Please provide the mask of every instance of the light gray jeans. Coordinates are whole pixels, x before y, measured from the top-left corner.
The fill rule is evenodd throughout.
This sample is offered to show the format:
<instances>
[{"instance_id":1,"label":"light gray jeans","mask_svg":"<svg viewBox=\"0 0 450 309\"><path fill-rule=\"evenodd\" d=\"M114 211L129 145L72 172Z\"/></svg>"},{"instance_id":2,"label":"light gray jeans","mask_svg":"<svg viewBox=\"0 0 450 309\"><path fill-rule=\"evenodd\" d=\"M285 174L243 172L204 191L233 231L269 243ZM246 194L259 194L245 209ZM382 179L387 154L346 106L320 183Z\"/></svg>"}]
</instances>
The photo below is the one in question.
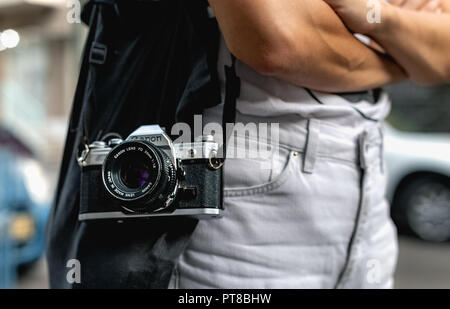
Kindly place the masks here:
<instances>
[{"instance_id":1,"label":"light gray jeans","mask_svg":"<svg viewBox=\"0 0 450 309\"><path fill-rule=\"evenodd\" d=\"M393 284L393 277L397 256L396 230L389 217L389 206L385 198L386 174L384 169L382 128L379 122L364 120L347 125L345 121L316 117L306 118L295 115L279 115L274 117L246 115L238 111L237 123L279 123L279 146L275 147L270 141L252 141L249 137L241 136L248 144L253 142L277 149L264 158L228 158L224 168L225 178L224 218L217 220L201 221L193 234L190 244L180 259L171 280L171 288L390 288ZM205 114L206 121L220 121L221 106L208 110ZM235 151L236 145L229 145L229 151Z\"/></svg>"}]
</instances>

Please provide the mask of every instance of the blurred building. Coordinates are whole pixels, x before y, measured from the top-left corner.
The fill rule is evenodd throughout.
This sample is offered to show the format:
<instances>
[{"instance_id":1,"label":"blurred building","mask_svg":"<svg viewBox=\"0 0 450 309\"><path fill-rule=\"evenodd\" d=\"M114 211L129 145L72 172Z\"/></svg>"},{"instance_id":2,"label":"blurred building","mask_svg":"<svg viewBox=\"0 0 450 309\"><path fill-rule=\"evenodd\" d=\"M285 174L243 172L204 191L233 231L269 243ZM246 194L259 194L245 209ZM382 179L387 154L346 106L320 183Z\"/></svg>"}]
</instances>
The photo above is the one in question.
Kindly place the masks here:
<instances>
[{"instance_id":1,"label":"blurred building","mask_svg":"<svg viewBox=\"0 0 450 309\"><path fill-rule=\"evenodd\" d=\"M0 0L0 32L9 36L0 36L0 124L24 141L35 152L37 156L50 166L56 169L60 158L67 125L67 120L70 110L78 73L82 42L85 32L85 27L77 23L69 23L67 17L70 12L73 1L61 0Z\"/></svg>"}]
</instances>

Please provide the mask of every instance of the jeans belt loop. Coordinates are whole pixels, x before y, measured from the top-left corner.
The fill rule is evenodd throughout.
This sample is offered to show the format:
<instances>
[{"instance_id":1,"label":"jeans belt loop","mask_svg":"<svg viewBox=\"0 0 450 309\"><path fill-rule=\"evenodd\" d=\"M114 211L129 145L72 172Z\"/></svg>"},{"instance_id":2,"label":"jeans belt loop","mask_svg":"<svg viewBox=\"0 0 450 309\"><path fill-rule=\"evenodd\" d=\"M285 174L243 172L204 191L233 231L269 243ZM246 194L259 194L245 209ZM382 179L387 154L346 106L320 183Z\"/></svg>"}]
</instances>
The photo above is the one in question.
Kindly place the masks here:
<instances>
[{"instance_id":1,"label":"jeans belt loop","mask_svg":"<svg viewBox=\"0 0 450 309\"><path fill-rule=\"evenodd\" d=\"M380 170L383 175L385 171L383 170L385 169L384 164L384 128L380 125L378 129L379 129L380 139Z\"/></svg>"},{"instance_id":2,"label":"jeans belt loop","mask_svg":"<svg viewBox=\"0 0 450 309\"><path fill-rule=\"evenodd\" d=\"M365 170L367 167L368 162L367 161L368 159L369 143L368 139L369 135L367 131L365 130L360 134L358 143L359 145L358 149L359 155L360 167Z\"/></svg>"},{"instance_id":3,"label":"jeans belt loop","mask_svg":"<svg viewBox=\"0 0 450 309\"><path fill-rule=\"evenodd\" d=\"M307 126L307 138L305 148L305 152L303 166L303 172L309 174L313 173L317 155L320 139L320 120L316 119L309 119Z\"/></svg>"}]
</instances>

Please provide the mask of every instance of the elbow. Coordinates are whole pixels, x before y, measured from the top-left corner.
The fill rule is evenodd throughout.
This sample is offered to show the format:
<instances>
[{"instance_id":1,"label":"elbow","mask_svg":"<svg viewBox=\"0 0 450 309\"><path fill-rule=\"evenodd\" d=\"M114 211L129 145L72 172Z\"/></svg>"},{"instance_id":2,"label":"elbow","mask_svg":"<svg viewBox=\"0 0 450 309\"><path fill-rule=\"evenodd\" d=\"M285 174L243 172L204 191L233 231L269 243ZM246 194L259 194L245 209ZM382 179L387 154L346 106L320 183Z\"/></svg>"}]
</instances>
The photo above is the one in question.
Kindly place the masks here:
<instances>
[{"instance_id":1,"label":"elbow","mask_svg":"<svg viewBox=\"0 0 450 309\"><path fill-rule=\"evenodd\" d=\"M238 59L246 64L260 74L268 76L276 76L282 74L293 67L295 64L294 62L297 58L295 52L296 47L290 35L276 30L277 35L254 35L259 39L236 42L231 41L228 47L230 50Z\"/></svg>"},{"instance_id":2,"label":"elbow","mask_svg":"<svg viewBox=\"0 0 450 309\"><path fill-rule=\"evenodd\" d=\"M289 64L289 57L286 49L275 47L257 47L252 49L248 52L243 52L239 50L230 49L231 51L238 59L246 64L259 74L267 76L276 76L287 70L293 64Z\"/></svg>"},{"instance_id":3,"label":"elbow","mask_svg":"<svg viewBox=\"0 0 450 309\"><path fill-rule=\"evenodd\" d=\"M411 78L420 85L425 86L433 86L441 84L446 84L450 83L450 61L449 63L443 64L440 67L430 68L428 70L424 70L418 74L417 74Z\"/></svg>"},{"instance_id":4,"label":"elbow","mask_svg":"<svg viewBox=\"0 0 450 309\"><path fill-rule=\"evenodd\" d=\"M450 83L450 75L449 73L437 72L433 72L429 74L424 74L420 76L415 77L412 77L412 80L416 83L421 86L429 87L438 85L446 83Z\"/></svg>"},{"instance_id":5,"label":"elbow","mask_svg":"<svg viewBox=\"0 0 450 309\"><path fill-rule=\"evenodd\" d=\"M280 53L274 52L269 53L260 53L249 65L255 71L262 75L271 76L275 76L279 75L286 70L285 62L283 61L283 57Z\"/></svg>"},{"instance_id":6,"label":"elbow","mask_svg":"<svg viewBox=\"0 0 450 309\"><path fill-rule=\"evenodd\" d=\"M254 58L248 61L248 65L259 74L269 76L275 76L281 69L281 64L279 60L276 53L258 53Z\"/></svg>"}]
</instances>

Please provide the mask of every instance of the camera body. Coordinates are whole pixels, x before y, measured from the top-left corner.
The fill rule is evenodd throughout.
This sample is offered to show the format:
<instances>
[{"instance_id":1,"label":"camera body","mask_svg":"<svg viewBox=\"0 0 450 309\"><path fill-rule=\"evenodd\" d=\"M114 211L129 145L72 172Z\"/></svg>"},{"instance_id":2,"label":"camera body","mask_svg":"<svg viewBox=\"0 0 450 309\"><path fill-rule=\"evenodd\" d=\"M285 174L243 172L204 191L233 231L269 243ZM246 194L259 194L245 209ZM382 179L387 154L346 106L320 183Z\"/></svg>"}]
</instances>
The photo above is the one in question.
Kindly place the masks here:
<instances>
[{"instance_id":1,"label":"camera body","mask_svg":"<svg viewBox=\"0 0 450 309\"><path fill-rule=\"evenodd\" d=\"M98 141L94 142L83 152L79 162L82 168L79 220L145 218L161 216L186 216L202 219L220 218L222 214L222 170L214 163L219 147L212 136L201 136L192 143L174 143L159 125L141 126L124 141L120 139L112 139L108 142Z\"/></svg>"}]
</instances>

